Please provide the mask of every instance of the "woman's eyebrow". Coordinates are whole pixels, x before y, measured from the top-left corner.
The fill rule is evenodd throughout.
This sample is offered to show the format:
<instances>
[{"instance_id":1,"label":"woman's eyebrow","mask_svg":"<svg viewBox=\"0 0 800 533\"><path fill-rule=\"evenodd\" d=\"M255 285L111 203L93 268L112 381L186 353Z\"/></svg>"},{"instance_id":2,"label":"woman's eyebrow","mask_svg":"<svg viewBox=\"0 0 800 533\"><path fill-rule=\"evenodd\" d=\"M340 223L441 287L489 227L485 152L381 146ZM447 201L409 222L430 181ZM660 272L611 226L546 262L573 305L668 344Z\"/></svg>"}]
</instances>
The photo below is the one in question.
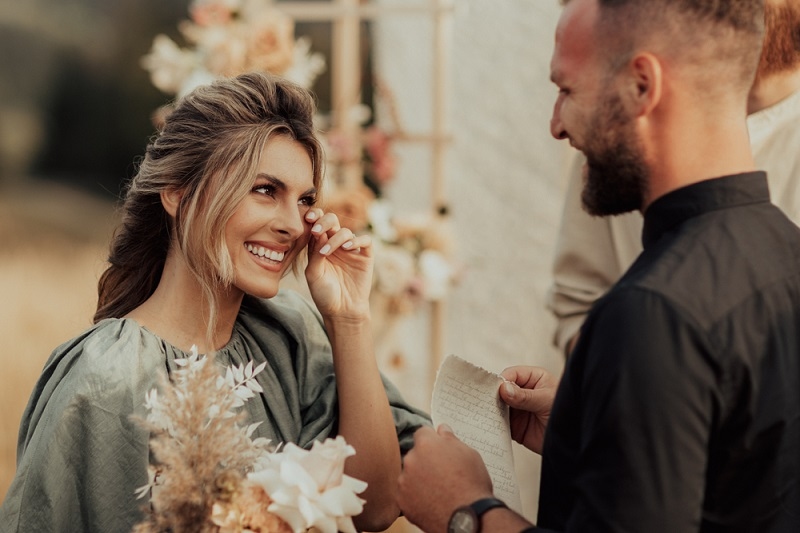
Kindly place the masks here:
<instances>
[{"instance_id":1,"label":"woman's eyebrow","mask_svg":"<svg viewBox=\"0 0 800 533\"><path fill-rule=\"evenodd\" d=\"M285 182L279 178L273 175L265 173L258 173L257 178L266 179L269 183L277 189L283 191L287 190L287 186ZM300 195L302 196L311 195L316 195L318 191L317 188L313 186Z\"/></svg>"}]
</instances>

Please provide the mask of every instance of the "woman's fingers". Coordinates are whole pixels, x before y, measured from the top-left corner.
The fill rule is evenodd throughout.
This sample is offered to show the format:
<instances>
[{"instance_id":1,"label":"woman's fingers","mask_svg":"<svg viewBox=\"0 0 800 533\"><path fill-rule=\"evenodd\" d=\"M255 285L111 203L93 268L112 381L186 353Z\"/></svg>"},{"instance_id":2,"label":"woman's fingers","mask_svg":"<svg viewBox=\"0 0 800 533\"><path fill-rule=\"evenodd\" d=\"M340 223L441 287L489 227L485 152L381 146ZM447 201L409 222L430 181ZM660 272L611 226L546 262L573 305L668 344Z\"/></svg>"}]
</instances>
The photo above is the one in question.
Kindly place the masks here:
<instances>
[{"instance_id":1,"label":"woman's fingers","mask_svg":"<svg viewBox=\"0 0 800 533\"><path fill-rule=\"evenodd\" d=\"M363 235L359 236L354 236L353 239L346 241L342 244L342 248L349 252L353 252L368 256L372 256L372 238L368 235Z\"/></svg>"},{"instance_id":2,"label":"woman's fingers","mask_svg":"<svg viewBox=\"0 0 800 533\"><path fill-rule=\"evenodd\" d=\"M347 251L364 253L365 249L371 249L372 239L367 235L358 236L348 228L341 227L338 217L333 213L323 213L320 209L309 210L306 216L307 220L314 221L311 230L312 235L316 238L314 248L323 255L329 255L339 249Z\"/></svg>"},{"instance_id":3,"label":"woman's fingers","mask_svg":"<svg viewBox=\"0 0 800 533\"><path fill-rule=\"evenodd\" d=\"M360 252L362 248L369 246L372 243L368 236L357 236L349 228L343 228L328 236L327 242L318 251L324 255L329 255L340 248L346 251Z\"/></svg>"},{"instance_id":4,"label":"woman's fingers","mask_svg":"<svg viewBox=\"0 0 800 533\"><path fill-rule=\"evenodd\" d=\"M313 223L320 219L323 216L324 212L321 208L312 207L308 209L305 215L305 220L309 223Z\"/></svg>"},{"instance_id":5,"label":"woman's fingers","mask_svg":"<svg viewBox=\"0 0 800 533\"><path fill-rule=\"evenodd\" d=\"M324 235L331 236L340 230L341 226L338 217L332 212L324 213L320 210L314 210L318 211L316 215L316 220L311 230L312 234L316 236Z\"/></svg>"}]
</instances>

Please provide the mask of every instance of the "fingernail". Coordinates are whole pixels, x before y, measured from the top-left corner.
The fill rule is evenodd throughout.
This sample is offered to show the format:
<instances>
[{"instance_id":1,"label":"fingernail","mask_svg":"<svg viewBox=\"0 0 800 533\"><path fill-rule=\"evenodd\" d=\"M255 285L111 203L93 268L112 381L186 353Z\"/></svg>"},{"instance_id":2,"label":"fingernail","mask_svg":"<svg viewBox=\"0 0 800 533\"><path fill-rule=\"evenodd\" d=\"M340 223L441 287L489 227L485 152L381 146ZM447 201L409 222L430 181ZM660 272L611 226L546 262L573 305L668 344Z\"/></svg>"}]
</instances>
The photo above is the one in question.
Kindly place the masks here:
<instances>
[{"instance_id":1,"label":"fingernail","mask_svg":"<svg viewBox=\"0 0 800 533\"><path fill-rule=\"evenodd\" d=\"M514 398L516 394L516 387L510 382L505 382L504 385L503 385L507 396L510 398Z\"/></svg>"},{"instance_id":2,"label":"fingernail","mask_svg":"<svg viewBox=\"0 0 800 533\"><path fill-rule=\"evenodd\" d=\"M321 224L316 224L311 228L312 233L319 233L322 229L322 228Z\"/></svg>"},{"instance_id":3,"label":"fingernail","mask_svg":"<svg viewBox=\"0 0 800 533\"><path fill-rule=\"evenodd\" d=\"M347 249L353 248L352 247L354 243L351 241L346 241L342 246L342 248Z\"/></svg>"},{"instance_id":4,"label":"fingernail","mask_svg":"<svg viewBox=\"0 0 800 533\"><path fill-rule=\"evenodd\" d=\"M443 423L438 426L438 429L440 432L449 433L453 434L454 433L452 429L449 425Z\"/></svg>"},{"instance_id":5,"label":"fingernail","mask_svg":"<svg viewBox=\"0 0 800 533\"><path fill-rule=\"evenodd\" d=\"M306 218L307 220L312 221L316 220L317 216L317 213L314 211L309 211L308 213L307 211Z\"/></svg>"},{"instance_id":6,"label":"fingernail","mask_svg":"<svg viewBox=\"0 0 800 533\"><path fill-rule=\"evenodd\" d=\"M330 251L331 247L329 244L325 244L320 250L320 254L326 255L324 254L326 254Z\"/></svg>"}]
</instances>

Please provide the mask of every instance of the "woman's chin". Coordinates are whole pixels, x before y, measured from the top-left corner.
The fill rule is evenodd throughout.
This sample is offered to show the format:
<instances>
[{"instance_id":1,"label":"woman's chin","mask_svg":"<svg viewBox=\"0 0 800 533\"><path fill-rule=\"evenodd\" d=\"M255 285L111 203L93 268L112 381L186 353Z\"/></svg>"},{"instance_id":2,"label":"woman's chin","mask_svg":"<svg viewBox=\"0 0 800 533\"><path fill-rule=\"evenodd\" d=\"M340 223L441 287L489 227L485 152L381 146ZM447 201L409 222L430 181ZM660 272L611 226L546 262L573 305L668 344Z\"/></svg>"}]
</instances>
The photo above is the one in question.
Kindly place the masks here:
<instances>
[{"instance_id":1,"label":"woman's chin","mask_svg":"<svg viewBox=\"0 0 800 533\"><path fill-rule=\"evenodd\" d=\"M244 291L249 295L261 299L268 299L272 298L277 295L279 289L280 288L276 287L271 289L256 290L250 291Z\"/></svg>"}]
</instances>

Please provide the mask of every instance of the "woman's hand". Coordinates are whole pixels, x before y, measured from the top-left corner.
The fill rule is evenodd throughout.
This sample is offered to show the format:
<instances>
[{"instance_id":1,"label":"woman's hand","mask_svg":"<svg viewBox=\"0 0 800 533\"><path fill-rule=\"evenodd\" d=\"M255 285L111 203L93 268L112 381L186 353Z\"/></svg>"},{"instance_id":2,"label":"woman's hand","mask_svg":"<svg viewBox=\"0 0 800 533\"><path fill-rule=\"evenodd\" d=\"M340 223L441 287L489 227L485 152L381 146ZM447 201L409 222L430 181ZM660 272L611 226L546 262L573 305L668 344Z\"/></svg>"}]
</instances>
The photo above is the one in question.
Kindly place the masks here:
<instances>
[{"instance_id":1,"label":"woman's hand","mask_svg":"<svg viewBox=\"0 0 800 533\"><path fill-rule=\"evenodd\" d=\"M372 284L373 266L372 242L370 236L355 236L351 230L341 227L337 215L312 208L306 215L306 219L312 226L308 249L309 260L305 272L311 295L322 316L331 345L335 373L339 412L338 434L356 449L356 455L347 459L344 473L368 483L367 489L360 495L366 502L363 512L353 520L359 531L382 531L388 528L400 513L395 499L401 462L397 433L386 393L373 352L369 306L369 296Z\"/></svg>"},{"instance_id":2,"label":"woman's hand","mask_svg":"<svg viewBox=\"0 0 800 533\"><path fill-rule=\"evenodd\" d=\"M310 209L306 215L306 220L312 224L311 235L308 246L308 263L305 274L312 298L323 316L347 318L363 318L369 314L369 296L372 284L373 266L373 253L371 236L365 235L357 236L350 229L341 227L338 217L333 213L325 213L320 209Z\"/></svg>"}]
</instances>

